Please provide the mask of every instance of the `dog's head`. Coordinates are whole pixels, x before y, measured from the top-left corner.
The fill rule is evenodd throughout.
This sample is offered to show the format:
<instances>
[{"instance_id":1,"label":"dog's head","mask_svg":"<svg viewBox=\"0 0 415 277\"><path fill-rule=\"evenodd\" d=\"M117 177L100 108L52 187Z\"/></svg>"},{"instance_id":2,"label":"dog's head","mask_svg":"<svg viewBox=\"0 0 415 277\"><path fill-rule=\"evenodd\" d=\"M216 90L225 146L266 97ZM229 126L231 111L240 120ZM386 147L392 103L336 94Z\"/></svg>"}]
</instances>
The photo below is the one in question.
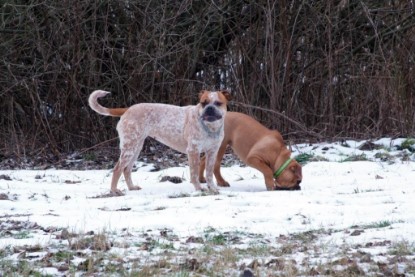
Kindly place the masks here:
<instances>
[{"instance_id":1,"label":"dog's head","mask_svg":"<svg viewBox=\"0 0 415 277\"><path fill-rule=\"evenodd\" d=\"M203 125L207 127L209 131L213 132L217 132L223 125L224 119L227 109L227 103L231 98L229 91L216 91L212 92L210 91L202 90L199 95L199 115Z\"/></svg>"},{"instance_id":2,"label":"dog's head","mask_svg":"<svg viewBox=\"0 0 415 277\"><path fill-rule=\"evenodd\" d=\"M300 164L294 159L288 157L284 160L278 159L274 167L274 176L275 190L301 190L300 184L302 180L302 168Z\"/></svg>"}]
</instances>

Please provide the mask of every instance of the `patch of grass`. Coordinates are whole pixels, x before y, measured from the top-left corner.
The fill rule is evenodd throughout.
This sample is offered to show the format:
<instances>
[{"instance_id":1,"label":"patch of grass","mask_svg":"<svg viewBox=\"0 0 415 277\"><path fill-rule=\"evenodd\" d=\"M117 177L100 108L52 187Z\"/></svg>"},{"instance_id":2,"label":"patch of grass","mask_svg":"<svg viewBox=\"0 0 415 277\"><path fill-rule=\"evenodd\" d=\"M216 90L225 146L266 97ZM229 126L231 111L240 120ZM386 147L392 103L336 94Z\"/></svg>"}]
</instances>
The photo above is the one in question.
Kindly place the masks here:
<instances>
[{"instance_id":1,"label":"patch of grass","mask_svg":"<svg viewBox=\"0 0 415 277\"><path fill-rule=\"evenodd\" d=\"M400 153L396 155L396 157L401 159L401 161L409 161L411 160L411 156L408 152L404 151L400 152Z\"/></svg>"},{"instance_id":2,"label":"patch of grass","mask_svg":"<svg viewBox=\"0 0 415 277\"><path fill-rule=\"evenodd\" d=\"M204 234L204 240L207 244L208 243L215 245L223 245L226 243L227 239L224 234L219 232L213 228L212 227L208 227L210 228L205 229Z\"/></svg>"},{"instance_id":3,"label":"patch of grass","mask_svg":"<svg viewBox=\"0 0 415 277\"><path fill-rule=\"evenodd\" d=\"M131 275L127 274L129 267L128 265L123 262L125 262L122 257L113 253L108 256L103 257L102 262L98 262L96 266L99 271L103 272L107 276L129 276Z\"/></svg>"},{"instance_id":4,"label":"patch of grass","mask_svg":"<svg viewBox=\"0 0 415 277\"><path fill-rule=\"evenodd\" d=\"M224 247L219 253L220 256L223 257L223 261L225 264L229 264L236 263L238 260L238 254L239 250L231 247Z\"/></svg>"},{"instance_id":5,"label":"patch of grass","mask_svg":"<svg viewBox=\"0 0 415 277\"><path fill-rule=\"evenodd\" d=\"M316 162L325 161L329 161L328 159L322 156L313 154L314 153L302 153L298 155L297 155L294 157L296 161L302 165L304 165L308 163L309 162Z\"/></svg>"},{"instance_id":6,"label":"patch of grass","mask_svg":"<svg viewBox=\"0 0 415 277\"><path fill-rule=\"evenodd\" d=\"M304 165L309 162L310 162L310 160L315 156L312 154L306 153L302 153L298 155L297 155L294 157L296 161L302 165Z\"/></svg>"},{"instance_id":7,"label":"patch of grass","mask_svg":"<svg viewBox=\"0 0 415 277\"><path fill-rule=\"evenodd\" d=\"M370 189L362 190L358 188L356 188L353 190L353 194L365 193L374 192L380 192L384 190L382 189Z\"/></svg>"},{"instance_id":8,"label":"patch of grass","mask_svg":"<svg viewBox=\"0 0 415 277\"><path fill-rule=\"evenodd\" d=\"M91 152L89 153L85 153L83 156L83 157L85 161L95 161L97 160L97 156L96 153Z\"/></svg>"},{"instance_id":9,"label":"patch of grass","mask_svg":"<svg viewBox=\"0 0 415 277\"><path fill-rule=\"evenodd\" d=\"M164 182L168 181L176 184L181 183L182 183L184 179L180 177L176 176L164 176L160 178L159 177L160 182Z\"/></svg>"},{"instance_id":10,"label":"patch of grass","mask_svg":"<svg viewBox=\"0 0 415 277\"><path fill-rule=\"evenodd\" d=\"M96 268L101 264L102 260L102 254L94 254L96 255L91 255L87 256L85 260L82 262L78 264L77 269L79 271L87 272L87 273L92 275L92 273L96 272Z\"/></svg>"},{"instance_id":11,"label":"patch of grass","mask_svg":"<svg viewBox=\"0 0 415 277\"><path fill-rule=\"evenodd\" d=\"M14 248L10 245L9 245L1 249L0 250L0 261L4 258L5 258L10 255L14 252L13 249Z\"/></svg>"},{"instance_id":12,"label":"patch of grass","mask_svg":"<svg viewBox=\"0 0 415 277\"><path fill-rule=\"evenodd\" d=\"M376 223L373 225L375 229L376 228L383 228L390 227L392 224L392 222L388 221L381 221L377 223Z\"/></svg>"},{"instance_id":13,"label":"patch of grass","mask_svg":"<svg viewBox=\"0 0 415 277\"><path fill-rule=\"evenodd\" d=\"M314 156L311 160L310 158L310 161L317 161L315 162L324 161L328 161L330 160L322 156L316 155L318 156Z\"/></svg>"},{"instance_id":14,"label":"patch of grass","mask_svg":"<svg viewBox=\"0 0 415 277\"><path fill-rule=\"evenodd\" d=\"M74 253L71 251L61 250L57 252L53 255L54 260L56 260L58 262L68 262L72 260L74 256Z\"/></svg>"},{"instance_id":15,"label":"patch of grass","mask_svg":"<svg viewBox=\"0 0 415 277\"><path fill-rule=\"evenodd\" d=\"M152 239L150 239L140 244L137 244L137 246L144 250L151 252L155 250L155 249L170 250L175 250L173 242L162 240L156 239L158 240Z\"/></svg>"},{"instance_id":16,"label":"patch of grass","mask_svg":"<svg viewBox=\"0 0 415 277\"><path fill-rule=\"evenodd\" d=\"M227 240L225 236L222 234L217 234L210 237L211 238L207 241L210 242L215 245L223 245L225 244Z\"/></svg>"},{"instance_id":17,"label":"patch of grass","mask_svg":"<svg viewBox=\"0 0 415 277\"><path fill-rule=\"evenodd\" d=\"M271 249L269 245L264 243L255 242L251 242L248 248L239 250L239 252L243 253L245 256L249 256L258 257L269 255L269 254L271 251Z\"/></svg>"},{"instance_id":18,"label":"patch of grass","mask_svg":"<svg viewBox=\"0 0 415 277\"><path fill-rule=\"evenodd\" d=\"M377 159L381 159L380 160L385 162L388 161L393 161L394 157L388 153L384 152L378 152L373 156Z\"/></svg>"},{"instance_id":19,"label":"patch of grass","mask_svg":"<svg viewBox=\"0 0 415 277\"><path fill-rule=\"evenodd\" d=\"M190 272L186 271L180 271L171 276L178 277L189 277L191 276Z\"/></svg>"},{"instance_id":20,"label":"patch of grass","mask_svg":"<svg viewBox=\"0 0 415 277\"><path fill-rule=\"evenodd\" d=\"M47 275L42 275L37 271L33 269L33 267L28 261L24 260L12 261L13 260L3 259L5 260L0 260L0 270L1 276L49 276Z\"/></svg>"},{"instance_id":21,"label":"patch of grass","mask_svg":"<svg viewBox=\"0 0 415 277\"><path fill-rule=\"evenodd\" d=\"M365 276L365 272L362 268L362 267L358 265L355 261L349 258L346 257L341 259L338 261L334 261L333 263L334 267L331 269L326 271L325 273L330 276L334 277L353 276ZM338 268L340 269L335 269L337 264L339 266Z\"/></svg>"},{"instance_id":22,"label":"patch of grass","mask_svg":"<svg viewBox=\"0 0 415 277\"><path fill-rule=\"evenodd\" d=\"M18 259L8 260L7 257L22 252L35 252L39 247L26 247L16 251L15 247L0 249L0 276L43 276L40 269L46 267L55 267L65 276L134 276L138 277L157 276L253 276L243 274L244 269L248 269L256 276L382 276L389 272L393 273L397 261L404 265L405 274L413 272L414 244L408 241L397 241L379 245L388 247L388 262L378 263L375 258L376 254L368 254L366 248L371 246L349 244L345 242L339 244L331 242L330 235L334 232L342 232L346 230L318 229L276 236L251 233L244 231L223 231L210 227L202 230L197 243L189 237L178 237L169 229L124 232L121 234L128 234L123 241L119 233L104 231L98 235L92 232L67 238L69 245L63 244L48 247L41 251L50 251L45 258L38 260L24 254ZM380 221L362 226L355 226L360 229L386 228L391 226L392 221ZM99 241L106 245L114 237L117 245L112 251L93 247L94 242ZM76 241L85 240L85 247L70 249ZM383 251L381 257L387 257Z\"/></svg>"},{"instance_id":23,"label":"patch of grass","mask_svg":"<svg viewBox=\"0 0 415 277\"><path fill-rule=\"evenodd\" d=\"M33 237L29 231L25 230L19 232L14 234L13 237L13 238L18 239L26 239L31 238Z\"/></svg>"},{"instance_id":24,"label":"patch of grass","mask_svg":"<svg viewBox=\"0 0 415 277\"><path fill-rule=\"evenodd\" d=\"M202 191L193 196L197 197L210 196L219 194L220 193L209 191Z\"/></svg>"},{"instance_id":25,"label":"patch of grass","mask_svg":"<svg viewBox=\"0 0 415 277\"><path fill-rule=\"evenodd\" d=\"M213 255L216 251L212 244L204 244L201 249L201 252L209 256Z\"/></svg>"},{"instance_id":26,"label":"patch of grass","mask_svg":"<svg viewBox=\"0 0 415 277\"><path fill-rule=\"evenodd\" d=\"M402 150L406 149L410 151L411 152L415 152L415 139L411 138L408 138L404 140L398 148L398 150Z\"/></svg>"},{"instance_id":27,"label":"patch of grass","mask_svg":"<svg viewBox=\"0 0 415 277\"><path fill-rule=\"evenodd\" d=\"M388 252L389 252L390 255L403 256L411 256L415 255L415 245L405 240L398 242L392 244L392 245Z\"/></svg>"},{"instance_id":28,"label":"patch of grass","mask_svg":"<svg viewBox=\"0 0 415 277\"><path fill-rule=\"evenodd\" d=\"M375 222L368 224L357 226L358 225L351 226L351 228L355 228L370 229L374 229L390 227L390 226L394 223L388 220L384 220L384 221Z\"/></svg>"},{"instance_id":29,"label":"patch of grass","mask_svg":"<svg viewBox=\"0 0 415 277\"><path fill-rule=\"evenodd\" d=\"M104 234L96 234L98 235L87 236L72 240L69 241L70 249L73 250L81 250L88 249L100 251L106 251L110 249L111 248L111 244L108 240L106 235Z\"/></svg>"},{"instance_id":30,"label":"patch of grass","mask_svg":"<svg viewBox=\"0 0 415 277\"><path fill-rule=\"evenodd\" d=\"M311 230L309 231L302 232L300 233L296 233L292 235L292 238L295 240L299 241L303 244L308 244L316 240L321 232L321 230Z\"/></svg>"},{"instance_id":31,"label":"patch of grass","mask_svg":"<svg viewBox=\"0 0 415 277\"><path fill-rule=\"evenodd\" d=\"M188 193L180 193L168 195L168 198L175 199L173 198L178 198L195 197L200 197L216 195L219 193L214 192L207 190L209 191L199 191L195 193L190 194Z\"/></svg>"},{"instance_id":32,"label":"patch of grass","mask_svg":"<svg viewBox=\"0 0 415 277\"><path fill-rule=\"evenodd\" d=\"M174 199L175 198L183 198L192 196L188 193L175 193L177 194L168 195L168 198Z\"/></svg>"},{"instance_id":33,"label":"patch of grass","mask_svg":"<svg viewBox=\"0 0 415 277\"><path fill-rule=\"evenodd\" d=\"M361 190L357 187L353 189L352 194L356 194L370 192L379 192L384 190L382 189L373 189ZM342 192L338 193L339 195L350 194L348 193L340 193ZM392 201L391 203L393 203Z\"/></svg>"},{"instance_id":34,"label":"patch of grass","mask_svg":"<svg viewBox=\"0 0 415 277\"><path fill-rule=\"evenodd\" d=\"M385 190L382 189L366 189L368 190L364 190L364 192L381 192Z\"/></svg>"},{"instance_id":35,"label":"patch of grass","mask_svg":"<svg viewBox=\"0 0 415 277\"><path fill-rule=\"evenodd\" d=\"M157 247L160 249L167 250L174 250L175 248L174 249L174 244L171 242L161 242L159 240L156 246Z\"/></svg>"},{"instance_id":36,"label":"patch of grass","mask_svg":"<svg viewBox=\"0 0 415 277\"><path fill-rule=\"evenodd\" d=\"M348 157L341 161L341 162L345 162L362 161L367 161L369 160L366 155L366 154L363 153L361 154L352 155Z\"/></svg>"}]
</instances>

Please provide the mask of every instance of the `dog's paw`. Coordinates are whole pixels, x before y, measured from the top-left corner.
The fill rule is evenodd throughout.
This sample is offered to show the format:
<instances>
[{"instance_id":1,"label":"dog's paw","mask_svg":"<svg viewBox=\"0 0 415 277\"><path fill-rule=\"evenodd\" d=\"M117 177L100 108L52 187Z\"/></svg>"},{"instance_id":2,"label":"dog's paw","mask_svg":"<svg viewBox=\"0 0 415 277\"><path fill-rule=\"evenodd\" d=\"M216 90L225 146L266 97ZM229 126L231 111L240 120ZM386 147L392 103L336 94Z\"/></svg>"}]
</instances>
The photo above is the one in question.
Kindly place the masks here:
<instances>
[{"instance_id":1,"label":"dog's paw","mask_svg":"<svg viewBox=\"0 0 415 277\"><path fill-rule=\"evenodd\" d=\"M203 191L205 189L201 187L200 184L194 184L195 190L201 192L199 191Z\"/></svg>"},{"instance_id":2,"label":"dog's paw","mask_svg":"<svg viewBox=\"0 0 415 277\"><path fill-rule=\"evenodd\" d=\"M218 182L218 186L223 187L230 187L230 184L226 181L222 182Z\"/></svg>"},{"instance_id":3,"label":"dog's paw","mask_svg":"<svg viewBox=\"0 0 415 277\"><path fill-rule=\"evenodd\" d=\"M216 189L210 190L212 189L205 188L200 189L202 190L197 190L189 194L193 197L208 196L214 195L218 195L219 193L220 192Z\"/></svg>"},{"instance_id":4,"label":"dog's paw","mask_svg":"<svg viewBox=\"0 0 415 277\"><path fill-rule=\"evenodd\" d=\"M210 186L209 188L208 186L208 191L212 194L216 195L219 194L219 190L215 187Z\"/></svg>"},{"instance_id":5,"label":"dog's paw","mask_svg":"<svg viewBox=\"0 0 415 277\"><path fill-rule=\"evenodd\" d=\"M117 189L113 190L111 190L110 193L111 196L124 196L124 194L121 190Z\"/></svg>"},{"instance_id":6,"label":"dog's paw","mask_svg":"<svg viewBox=\"0 0 415 277\"><path fill-rule=\"evenodd\" d=\"M143 189L139 186L133 186L129 187L129 190L139 190Z\"/></svg>"}]
</instances>

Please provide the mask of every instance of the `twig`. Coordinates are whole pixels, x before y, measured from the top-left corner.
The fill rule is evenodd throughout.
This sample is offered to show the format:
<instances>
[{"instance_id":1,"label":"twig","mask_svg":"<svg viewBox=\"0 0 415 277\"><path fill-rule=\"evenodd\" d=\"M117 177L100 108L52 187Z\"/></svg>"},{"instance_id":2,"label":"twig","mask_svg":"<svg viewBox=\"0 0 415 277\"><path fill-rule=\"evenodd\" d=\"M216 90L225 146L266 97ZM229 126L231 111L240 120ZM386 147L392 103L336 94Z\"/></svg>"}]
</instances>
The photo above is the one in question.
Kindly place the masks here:
<instances>
[{"instance_id":1,"label":"twig","mask_svg":"<svg viewBox=\"0 0 415 277\"><path fill-rule=\"evenodd\" d=\"M234 105L243 107L248 108L250 108L263 111L274 114L281 117L290 122L301 129L302 131L306 133L314 136L320 139L324 138L319 134L313 131L306 129L308 128L299 122L292 119L283 113L273 110L266 108L256 106L239 102L232 102Z\"/></svg>"}]
</instances>

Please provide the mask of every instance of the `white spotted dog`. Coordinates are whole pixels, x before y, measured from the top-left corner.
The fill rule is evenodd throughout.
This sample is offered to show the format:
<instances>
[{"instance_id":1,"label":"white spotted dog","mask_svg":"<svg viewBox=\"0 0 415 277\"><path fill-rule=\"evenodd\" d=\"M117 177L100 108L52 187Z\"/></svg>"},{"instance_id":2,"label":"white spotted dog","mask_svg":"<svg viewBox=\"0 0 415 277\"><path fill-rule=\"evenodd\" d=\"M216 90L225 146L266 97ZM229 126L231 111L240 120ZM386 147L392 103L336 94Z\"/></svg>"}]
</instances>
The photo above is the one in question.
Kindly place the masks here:
<instances>
[{"instance_id":1,"label":"white spotted dog","mask_svg":"<svg viewBox=\"0 0 415 277\"><path fill-rule=\"evenodd\" d=\"M206 180L209 191L217 192L217 188L213 180L213 170L217 153L224 136L224 120L227 109L227 102L231 99L228 91L217 91L213 92L202 90L199 95L199 101L198 105L180 107L172 105L152 103L140 103L127 108L106 108L98 103L98 99L110 93L106 91L96 90L89 97L89 106L98 113L106 116L121 117L117 125L117 129L120 140L120 157L114 169L111 184L111 193L115 195L124 195L117 187L118 180L123 172L129 190L141 190L139 186L132 185L131 173L133 165L141 151L146 137L151 137L164 144L178 151L188 155L191 181L196 190L202 190L199 180L198 173L200 154L205 152L206 160Z\"/></svg>"}]
</instances>

